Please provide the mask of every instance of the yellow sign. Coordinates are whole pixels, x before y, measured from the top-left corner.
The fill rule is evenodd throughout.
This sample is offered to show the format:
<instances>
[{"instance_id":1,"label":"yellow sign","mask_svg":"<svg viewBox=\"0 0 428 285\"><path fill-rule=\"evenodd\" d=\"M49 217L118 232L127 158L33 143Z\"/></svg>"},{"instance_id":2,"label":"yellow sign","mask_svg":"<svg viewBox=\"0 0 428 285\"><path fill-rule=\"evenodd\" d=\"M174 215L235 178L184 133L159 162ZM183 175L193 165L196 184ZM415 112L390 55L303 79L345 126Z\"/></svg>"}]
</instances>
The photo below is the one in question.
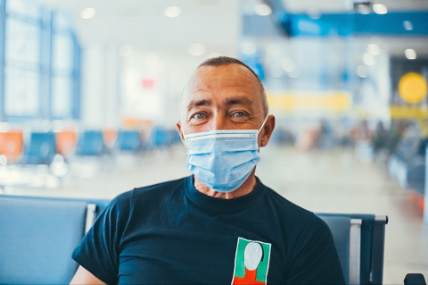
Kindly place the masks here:
<instances>
[{"instance_id":1,"label":"yellow sign","mask_svg":"<svg viewBox=\"0 0 428 285\"><path fill-rule=\"evenodd\" d=\"M295 110L317 110L340 111L344 111L349 109L351 105L351 99L348 93L344 92L329 92L325 93L321 92L305 93L300 93L296 92L290 93L272 93L268 92L267 96L268 102L270 107L274 108L288 111Z\"/></svg>"},{"instance_id":2,"label":"yellow sign","mask_svg":"<svg viewBox=\"0 0 428 285\"><path fill-rule=\"evenodd\" d=\"M428 109L425 108L401 106L390 106L390 114L392 119L424 119L428 118Z\"/></svg>"},{"instance_id":3,"label":"yellow sign","mask_svg":"<svg viewBox=\"0 0 428 285\"><path fill-rule=\"evenodd\" d=\"M401 98L407 103L412 104L416 104L421 102L426 97L427 93L427 83L424 77L419 74L414 72L410 72L402 76L399 82L399 86L398 87Z\"/></svg>"}]
</instances>

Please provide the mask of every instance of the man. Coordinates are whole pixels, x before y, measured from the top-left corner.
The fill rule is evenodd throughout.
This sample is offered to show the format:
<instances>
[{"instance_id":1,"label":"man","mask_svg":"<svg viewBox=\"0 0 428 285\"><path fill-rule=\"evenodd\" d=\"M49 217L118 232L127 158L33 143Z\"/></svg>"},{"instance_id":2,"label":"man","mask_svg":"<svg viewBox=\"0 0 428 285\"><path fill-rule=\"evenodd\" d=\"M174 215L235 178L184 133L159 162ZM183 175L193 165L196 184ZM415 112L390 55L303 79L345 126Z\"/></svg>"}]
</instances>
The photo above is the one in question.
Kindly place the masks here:
<instances>
[{"instance_id":1,"label":"man","mask_svg":"<svg viewBox=\"0 0 428 285\"><path fill-rule=\"evenodd\" d=\"M208 60L199 66L186 86L182 100L182 115L177 127L187 150L187 165L194 175L189 177L133 190L117 196L101 215L73 254L73 258L81 265L71 283L85 284L119 283L242 284L309 284L344 284L343 277L331 234L326 225L312 213L293 204L262 184L255 175L255 166L259 159L259 148L267 145L275 126L275 117L268 114L268 108L263 87L259 79L249 67L234 58L220 57Z\"/></svg>"}]
</instances>

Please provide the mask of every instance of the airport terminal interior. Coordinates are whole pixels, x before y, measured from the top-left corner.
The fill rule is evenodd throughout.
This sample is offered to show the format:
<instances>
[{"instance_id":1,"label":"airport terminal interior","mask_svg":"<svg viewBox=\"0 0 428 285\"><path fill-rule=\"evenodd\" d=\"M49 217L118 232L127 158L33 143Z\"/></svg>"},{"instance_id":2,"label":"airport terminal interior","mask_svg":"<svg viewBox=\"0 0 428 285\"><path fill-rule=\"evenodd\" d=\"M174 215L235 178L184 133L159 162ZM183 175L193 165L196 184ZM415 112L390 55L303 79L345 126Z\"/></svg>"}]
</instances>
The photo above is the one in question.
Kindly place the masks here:
<instances>
[{"instance_id":1,"label":"airport terminal interior","mask_svg":"<svg viewBox=\"0 0 428 285\"><path fill-rule=\"evenodd\" d=\"M197 66L206 59L224 55L237 58L254 70L264 84L270 113L276 116L276 127L268 145L260 150L261 160L255 173L263 183L294 203L316 213L358 213L389 217L385 227L383 273L383 284L402 284L407 273L421 273L428 279L428 188L427 184L428 108L427 88L428 74L428 2L424 0L195 0L184 1L162 0L0 0L0 197L14 196L109 199L128 190L190 175L186 165L186 150L175 125L180 118L180 102L184 87Z\"/></svg>"}]
</instances>

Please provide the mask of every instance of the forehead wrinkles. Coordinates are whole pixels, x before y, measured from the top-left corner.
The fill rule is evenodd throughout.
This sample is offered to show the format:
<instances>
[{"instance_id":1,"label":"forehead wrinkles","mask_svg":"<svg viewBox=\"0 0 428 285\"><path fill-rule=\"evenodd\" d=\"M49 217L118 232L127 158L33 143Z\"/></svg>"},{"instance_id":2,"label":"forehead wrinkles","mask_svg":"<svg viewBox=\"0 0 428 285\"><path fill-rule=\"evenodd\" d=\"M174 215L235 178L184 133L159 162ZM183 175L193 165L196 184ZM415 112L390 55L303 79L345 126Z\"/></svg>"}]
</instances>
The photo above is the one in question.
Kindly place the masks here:
<instances>
[{"instance_id":1,"label":"forehead wrinkles","mask_svg":"<svg viewBox=\"0 0 428 285\"><path fill-rule=\"evenodd\" d=\"M182 98L182 111L186 112L192 100L197 99L199 97L209 100L210 91L220 95L223 91L227 91L226 88L230 88L233 94L233 89L236 88L237 96L240 92L240 96L247 95L252 95L254 101L260 100L261 105L263 104L262 95L262 91L257 80L251 72L246 69L246 68L236 64L229 64L231 65L217 66L203 66L197 69L190 79L185 87ZM207 96L203 96L205 92Z\"/></svg>"},{"instance_id":2,"label":"forehead wrinkles","mask_svg":"<svg viewBox=\"0 0 428 285\"><path fill-rule=\"evenodd\" d=\"M256 78L246 69L238 65L227 65L225 66L221 66L215 67L207 66L200 67L193 75L189 81L187 87L188 95L200 92L211 91L220 92L229 87L233 93L233 89L241 89L235 91L243 93L254 94L262 93Z\"/></svg>"}]
</instances>

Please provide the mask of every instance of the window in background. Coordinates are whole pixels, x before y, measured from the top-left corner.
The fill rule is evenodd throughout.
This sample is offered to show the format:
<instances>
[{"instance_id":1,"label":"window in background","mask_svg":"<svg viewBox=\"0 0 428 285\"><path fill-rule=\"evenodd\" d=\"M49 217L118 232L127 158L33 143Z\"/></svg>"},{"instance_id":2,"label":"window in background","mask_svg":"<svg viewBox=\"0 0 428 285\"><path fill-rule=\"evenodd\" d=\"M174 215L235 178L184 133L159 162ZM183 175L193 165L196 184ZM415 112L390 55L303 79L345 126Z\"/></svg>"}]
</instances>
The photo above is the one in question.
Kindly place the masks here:
<instances>
[{"instance_id":1,"label":"window in background","mask_svg":"<svg viewBox=\"0 0 428 285\"><path fill-rule=\"evenodd\" d=\"M69 18L65 13L58 12L53 15L52 46L52 100L51 111L54 119L61 119L76 118L77 114L73 111L77 101L73 98L77 93L75 89L79 86L74 84L75 80L78 79L75 64L75 58L78 54L76 51L78 48L71 26L71 22Z\"/></svg>"},{"instance_id":2,"label":"window in background","mask_svg":"<svg viewBox=\"0 0 428 285\"><path fill-rule=\"evenodd\" d=\"M36 1L22 0L7 0L6 3L6 11L8 15L11 15L22 18L29 18L36 19L40 18L41 14L41 8L37 5Z\"/></svg>"},{"instance_id":3,"label":"window in background","mask_svg":"<svg viewBox=\"0 0 428 285\"><path fill-rule=\"evenodd\" d=\"M7 117L11 117L15 119L38 116L37 115L39 108L39 97L40 77L38 73L33 71L10 67L5 67L5 112Z\"/></svg>"},{"instance_id":4,"label":"window in background","mask_svg":"<svg viewBox=\"0 0 428 285\"><path fill-rule=\"evenodd\" d=\"M5 64L4 65L5 55L5 44L4 46L5 40L5 20L6 16L5 11L5 0L0 0L0 122L5 120L5 112L4 83L4 72L5 72L4 68Z\"/></svg>"},{"instance_id":5,"label":"window in background","mask_svg":"<svg viewBox=\"0 0 428 285\"><path fill-rule=\"evenodd\" d=\"M23 121L31 119L78 119L79 115L80 87L80 49L73 32L70 20L64 12L54 12L39 6L34 0L0 0L0 19L4 24L0 25L0 56L4 64L0 64L0 104L0 120L13 121Z\"/></svg>"},{"instance_id":6,"label":"window in background","mask_svg":"<svg viewBox=\"0 0 428 285\"><path fill-rule=\"evenodd\" d=\"M5 44L5 61L4 84L5 112L6 118L21 117L36 117L39 109L38 100L40 93L40 77L39 73L40 65L40 34L41 34L39 9L35 8L33 3L23 3L29 1L14 1L6 1Z\"/></svg>"}]
</instances>

